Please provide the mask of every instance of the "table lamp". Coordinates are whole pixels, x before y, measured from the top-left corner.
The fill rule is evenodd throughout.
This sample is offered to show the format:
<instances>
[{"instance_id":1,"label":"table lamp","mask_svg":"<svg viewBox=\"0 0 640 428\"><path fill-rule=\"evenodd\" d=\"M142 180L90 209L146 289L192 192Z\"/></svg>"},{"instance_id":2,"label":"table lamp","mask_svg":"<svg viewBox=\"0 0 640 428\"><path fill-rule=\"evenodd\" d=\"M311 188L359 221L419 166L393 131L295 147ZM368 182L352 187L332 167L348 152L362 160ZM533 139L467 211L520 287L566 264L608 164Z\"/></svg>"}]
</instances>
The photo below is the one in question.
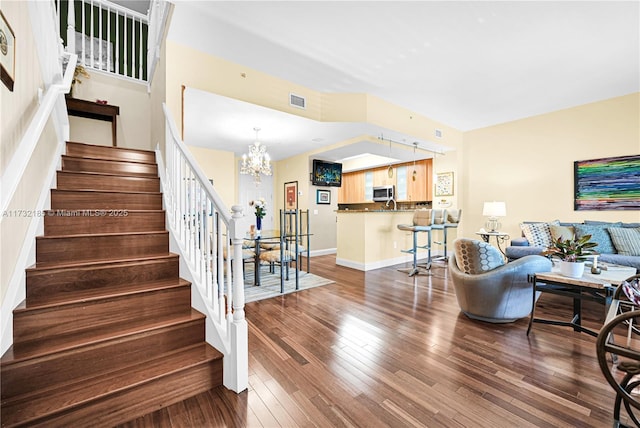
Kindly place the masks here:
<instances>
[{"instance_id":1,"label":"table lamp","mask_svg":"<svg viewBox=\"0 0 640 428\"><path fill-rule=\"evenodd\" d=\"M502 217L506 216L506 206L505 202L494 202L484 202L483 211L483 216L489 216L488 220L485 225L489 232L496 232L502 226L498 221L498 217Z\"/></svg>"}]
</instances>

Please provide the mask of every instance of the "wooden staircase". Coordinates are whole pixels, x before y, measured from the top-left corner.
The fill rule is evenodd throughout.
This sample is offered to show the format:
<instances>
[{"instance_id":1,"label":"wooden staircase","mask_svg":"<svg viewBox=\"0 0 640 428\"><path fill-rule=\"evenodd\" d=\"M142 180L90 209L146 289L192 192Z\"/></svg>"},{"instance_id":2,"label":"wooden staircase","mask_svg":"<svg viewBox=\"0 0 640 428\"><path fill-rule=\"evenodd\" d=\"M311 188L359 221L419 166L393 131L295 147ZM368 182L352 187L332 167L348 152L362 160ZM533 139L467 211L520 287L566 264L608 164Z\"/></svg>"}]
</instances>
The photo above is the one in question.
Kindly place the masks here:
<instances>
[{"instance_id":1,"label":"wooden staircase","mask_svg":"<svg viewBox=\"0 0 640 428\"><path fill-rule=\"evenodd\" d=\"M204 316L191 308L191 284L179 277L179 256L170 253L154 152L72 143L67 143L67 153L62 159L62 169L57 176L57 189L51 190L51 209L44 217L44 235L36 239L36 264L26 271L26 300L14 310L14 343L0 361L2 427L27 426L65 427L110 426L129 421L222 384L222 355L205 342Z\"/></svg>"}]
</instances>

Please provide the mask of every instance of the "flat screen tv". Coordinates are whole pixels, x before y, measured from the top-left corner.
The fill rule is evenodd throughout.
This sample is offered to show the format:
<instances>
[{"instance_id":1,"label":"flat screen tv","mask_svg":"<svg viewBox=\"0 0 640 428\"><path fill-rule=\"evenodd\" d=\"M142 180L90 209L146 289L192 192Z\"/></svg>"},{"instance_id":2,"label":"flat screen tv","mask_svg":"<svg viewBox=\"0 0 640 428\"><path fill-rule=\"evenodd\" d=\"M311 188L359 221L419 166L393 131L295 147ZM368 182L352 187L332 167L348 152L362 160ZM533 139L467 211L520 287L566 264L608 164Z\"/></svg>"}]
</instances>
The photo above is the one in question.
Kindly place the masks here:
<instances>
[{"instance_id":1,"label":"flat screen tv","mask_svg":"<svg viewBox=\"0 0 640 428\"><path fill-rule=\"evenodd\" d=\"M318 186L327 186L340 187L342 179L342 164L315 159L313 160L312 177L312 184Z\"/></svg>"}]
</instances>

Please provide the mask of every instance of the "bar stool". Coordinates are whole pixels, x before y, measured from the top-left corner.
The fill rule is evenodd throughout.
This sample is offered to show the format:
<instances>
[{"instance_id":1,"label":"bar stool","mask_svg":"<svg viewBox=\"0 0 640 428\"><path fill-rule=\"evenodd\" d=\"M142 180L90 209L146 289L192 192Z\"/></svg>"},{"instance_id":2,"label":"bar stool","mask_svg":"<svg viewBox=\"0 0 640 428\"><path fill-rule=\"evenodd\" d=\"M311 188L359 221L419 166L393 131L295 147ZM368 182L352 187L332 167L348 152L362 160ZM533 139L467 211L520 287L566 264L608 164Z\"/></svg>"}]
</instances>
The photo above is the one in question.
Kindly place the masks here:
<instances>
[{"instance_id":1,"label":"bar stool","mask_svg":"<svg viewBox=\"0 0 640 428\"><path fill-rule=\"evenodd\" d=\"M447 209L432 209L432 224L431 226L432 230L439 230L442 232L441 235L444 236L445 232L445 225L447 217ZM446 254L445 257L439 256L434 258L433 260L446 260ZM442 245L442 241L434 241L433 244Z\"/></svg>"},{"instance_id":2,"label":"bar stool","mask_svg":"<svg viewBox=\"0 0 640 428\"><path fill-rule=\"evenodd\" d=\"M400 224L396 226L400 230L412 232L413 237L413 246L411 249L401 250L401 252L413 254L413 265L409 272L409 276L413 276L419 273L421 267L427 271L431 269L431 229L433 222L432 209L414 210L413 220L412 224ZM417 255L418 249L427 249L427 262L423 265L418 265L417 260ZM427 244L422 246L418 245L418 241L417 237L419 233L427 233Z\"/></svg>"},{"instance_id":3,"label":"bar stool","mask_svg":"<svg viewBox=\"0 0 640 428\"><path fill-rule=\"evenodd\" d=\"M432 227L432 229L442 230L442 234L443 242L436 241L433 243L444 246L444 254L442 257L438 257L439 260L448 261L447 248L447 230L453 228L457 228L460 221L461 215L461 209L457 209L451 210L436 210L439 211L443 211L443 214L441 215L442 221L438 220L434 220L434 224ZM440 218L436 213L436 219Z\"/></svg>"}]
</instances>

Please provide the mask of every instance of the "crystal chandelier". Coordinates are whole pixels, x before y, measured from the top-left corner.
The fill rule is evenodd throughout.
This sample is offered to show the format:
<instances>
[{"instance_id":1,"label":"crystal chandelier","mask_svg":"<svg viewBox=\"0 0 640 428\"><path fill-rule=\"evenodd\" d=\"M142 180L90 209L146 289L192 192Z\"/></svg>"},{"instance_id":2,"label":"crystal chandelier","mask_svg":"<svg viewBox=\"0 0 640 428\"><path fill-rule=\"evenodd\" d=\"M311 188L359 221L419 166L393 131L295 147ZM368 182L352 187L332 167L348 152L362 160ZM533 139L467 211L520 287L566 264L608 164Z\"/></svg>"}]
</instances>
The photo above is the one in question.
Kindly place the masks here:
<instances>
[{"instance_id":1,"label":"crystal chandelier","mask_svg":"<svg viewBox=\"0 0 640 428\"><path fill-rule=\"evenodd\" d=\"M261 184L260 174L271 175L272 173L270 162L270 157L266 150L266 146L262 145L258 140L258 133L261 128L253 128L256 132L256 139L253 145L249 145L249 154L243 154L242 159L242 165L240 171L241 174L245 174L252 175L256 184Z\"/></svg>"}]
</instances>

